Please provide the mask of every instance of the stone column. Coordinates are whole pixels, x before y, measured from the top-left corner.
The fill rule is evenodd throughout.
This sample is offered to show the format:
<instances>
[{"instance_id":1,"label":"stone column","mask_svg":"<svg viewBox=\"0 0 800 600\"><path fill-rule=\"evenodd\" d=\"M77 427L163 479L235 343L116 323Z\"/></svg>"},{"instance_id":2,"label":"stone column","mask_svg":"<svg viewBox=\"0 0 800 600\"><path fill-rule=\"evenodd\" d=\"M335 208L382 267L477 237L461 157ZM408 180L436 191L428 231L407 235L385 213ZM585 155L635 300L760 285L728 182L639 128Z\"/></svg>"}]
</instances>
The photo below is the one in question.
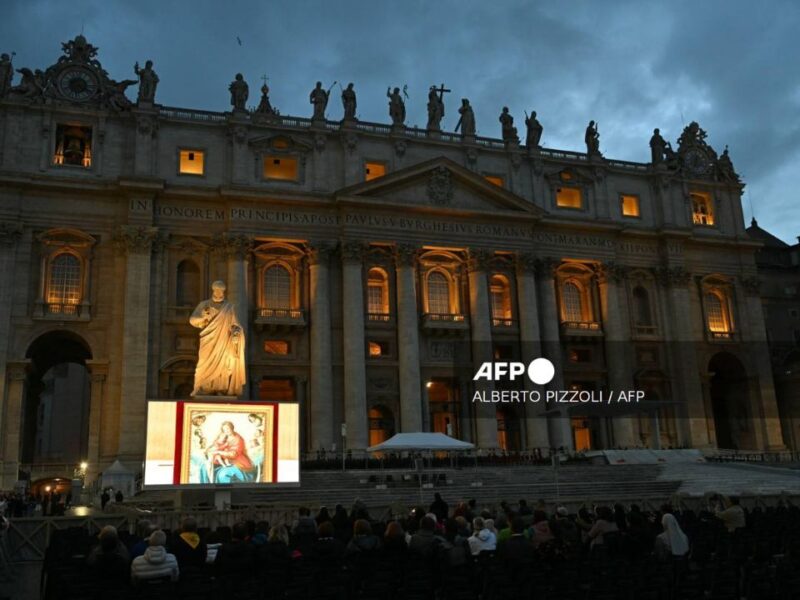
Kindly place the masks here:
<instances>
[{"instance_id":1,"label":"stone column","mask_svg":"<svg viewBox=\"0 0 800 600\"><path fill-rule=\"evenodd\" d=\"M245 184L249 183L250 178L249 174L252 173L252 162L250 162L250 152L247 144L249 116L246 114L242 115L235 112L231 116L229 122L228 136L231 144L231 172L230 181L234 184Z\"/></svg>"},{"instance_id":2,"label":"stone column","mask_svg":"<svg viewBox=\"0 0 800 600\"><path fill-rule=\"evenodd\" d=\"M670 321L673 327L673 335L670 345L674 368L673 386L672 390L675 398L686 399L686 427L684 431L687 446L695 448L710 447L707 419L713 420L713 416L706 411L700 377L701 367L698 363L696 346L699 340L692 334L692 305L688 285L691 276L680 266L662 268L658 270L659 280L661 284L668 288L668 296L670 312Z\"/></svg>"},{"instance_id":3,"label":"stone column","mask_svg":"<svg viewBox=\"0 0 800 600\"><path fill-rule=\"evenodd\" d=\"M782 450L786 448L781 427L767 337L762 302L759 294L761 282L753 276L742 279L744 295L745 310L740 313L744 318L743 337L750 347L751 367L755 369L754 384L751 389L751 405L760 400L760 405L754 413L755 421L754 425L761 440L762 449L768 451Z\"/></svg>"},{"instance_id":4,"label":"stone column","mask_svg":"<svg viewBox=\"0 0 800 600\"><path fill-rule=\"evenodd\" d=\"M108 372L108 362L99 360L88 360L86 365L89 372L91 385L90 390L90 396L88 440L86 459L88 463L87 476L87 483L94 480L99 470L100 452L100 432L102 425L102 417L105 389L105 384Z\"/></svg>"},{"instance_id":5,"label":"stone column","mask_svg":"<svg viewBox=\"0 0 800 600\"><path fill-rule=\"evenodd\" d=\"M157 235L157 229L153 227L140 227L125 225L117 230L114 240L118 250L125 255L124 308L122 328L122 352L120 398L120 421L118 449L118 458L137 463L144 455L147 382L151 260L152 245Z\"/></svg>"},{"instance_id":6,"label":"stone column","mask_svg":"<svg viewBox=\"0 0 800 600\"><path fill-rule=\"evenodd\" d=\"M347 427L347 449L365 449L368 445L368 429L366 387L366 365L364 311L363 260L366 246L359 242L345 242L342 246L343 278L343 329L345 420Z\"/></svg>"},{"instance_id":7,"label":"stone column","mask_svg":"<svg viewBox=\"0 0 800 600\"><path fill-rule=\"evenodd\" d=\"M294 378L295 386L295 399L298 404L299 410L299 447L301 458L308 449L308 431L309 427L308 418L307 395L307 377L303 376L297 376Z\"/></svg>"},{"instance_id":8,"label":"stone column","mask_svg":"<svg viewBox=\"0 0 800 600\"><path fill-rule=\"evenodd\" d=\"M491 327L491 314L486 269L492 254L486 251L477 250L471 252L468 266L469 276L471 333L473 365L476 370L483 362L493 362ZM498 447L496 405L491 403L474 403L473 407L476 421L478 447L486 449ZM481 391L488 398L494 389L493 382L484 380L475 382L476 391Z\"/></svg>"},{"instance_id":9,"label":"stone column","mask_svg":"<svg viewBox=\"0 0 800 600\"><path fill-rule=\"evenodd\" d=\"M138 176L150 176L153 174L154 160L154 153L155 139L157 135L158 125L157 117L158 113L157 109L147 109L135 108L136 128L134 158L134 173Z\"/></svg>"},{"instance_id":10,"label":"stone column","mask_svg":"<svg viewBox=\"0 0 800 600\"><path fill-rule=\"evenodd\" d=\"M420 432L422 428L422 392L420 368L419 328L416 283L416 261L417 249L409 245L400 245L396 248L397 312L398 366L400 399L400 424L399 431L405 433Z\"/></svg>"},{"instance_id":11,"label":"stone column","mask_svg":"<svg viewBox=\"0 0 800 600\"><path fill-rule=\"evenodd\" d=\"M22 237L22 225L18 222L0 221L0 271L3 275L0 279L0 382L6 381L6 361L11 350L10 346L11 318L15 283L19 283L15 275L15 264L18 240ZM0 423L3 418L6 394L5 386L0 386ZM2 435L2 428L0 428L0 435Z\"/></svg>"},{"instance_id":12,"label":"stone column","mask_svg":"<svg viewBox=\"0 0 800 600\"><path fill-rule=\"evenodd\" d=\"M555 270L558 266L559 262L549 257L539 261L539 272L542 326L542 348L544 356L553 363L555 371L554 378L547 387L550 390L564 390L562 349L560 339L560 313L557 300L555 285ZM554 447L563 447L570 449L574 447L570 418L566 409L548 407L548 423L550 443Z\"/></svg>"},{"instance_id":13,"label":"stone column","mask_svg":"<svg viewBox=\"0 0 800 600\"><path fill-rule=\"evenodd\" d=\"M252 240L249 236L237 234L223 233L214 240L214 248L225 256L227 265L226 298L236 307L236 311L245 339L245 365L250 365L250 356L249 349L252 345L250 337L250 308L247 276L249 255L252 245ZM241 395L241 399L250 399L250 387L249 372L246 371L245 382Z\"/></svg>"},{"instance_id":14,"label":"stone column","mask_svg":"<svg viewBox=\"0 0 800 600\"><path fill-rule=\"evenodd\" d=\"M26 391L26 384L27 374L30 367L30 359L6 363L6 390L4 411L2 413L2 454L2 489L13 489L15 483L18 479L22 439L22 413Z\"/></svg>"},{"instance_id":15,"label":"stone column","mask_svg":"<svg viewBox=\"0 0 800 600\"><path fill-rule=\"evenodd\" d=\"M518 312L522 362L528 364L533 360L541 356L541 336L535 274L536 262L532 254L521 254L517 256L516 282L518 301ZM538 404L528 403L524 405L526 420L526 445L528 449L550 447L544 401ZM537 390L543 393L544 389L536 385L525 375L523 388L527 391L533 391Z\"/></svg>"},{"instance_id":16,"label":"stone column","mask_svg":"<svg viewBox=\"0 0 800 600\"><path fill-rule=\"evenodd\" d=\"M609 391L617 394L621 391L633 389L632 370L627 352L631 338L630 327L623 317L623 308L627 303L623 282L626 275L626 269L620 265L610 263L600 268L597 277L601 306ZM634 434L633 421L626 410L613 410L622 406L611 406L608 414L612 421L615 446L625 448L637 446ZM633 411L635 407L628 407Z\"/></svg>"},{"instance_id":17,"label":"stone column","mask_svg":"<svg viewBox=\"0 0 800 600\"><path fill-rule=\"evenodd\" d=\"M310 450L322 449L330 450L334 442L332 371L331 325L330 304L330 257L334 250L334 245L321 243L311 247L309 254L310 288L310 386Z\"/></svg>"}]
</instances>

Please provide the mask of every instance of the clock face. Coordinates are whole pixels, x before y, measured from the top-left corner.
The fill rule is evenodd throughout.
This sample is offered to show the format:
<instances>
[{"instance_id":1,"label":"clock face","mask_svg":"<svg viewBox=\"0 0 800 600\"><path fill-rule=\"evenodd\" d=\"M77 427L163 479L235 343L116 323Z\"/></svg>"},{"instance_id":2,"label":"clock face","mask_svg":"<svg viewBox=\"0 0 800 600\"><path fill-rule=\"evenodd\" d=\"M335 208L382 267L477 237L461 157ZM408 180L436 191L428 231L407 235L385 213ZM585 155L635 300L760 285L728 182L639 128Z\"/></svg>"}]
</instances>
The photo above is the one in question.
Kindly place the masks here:
<instances>
[{"instance_id":1,"label":"clock face","mask_svg":"<svg viewBox=\"0 0 800 600\"><path fill-rule=\"evenodd\" d=\"M94 74L85 69L79 68L73 68L65 71L61 74L58 80L58 88L61 94L66 98L75 101L84 101L94 96L98 89L98 81Z\"/></svg>"},{"instance_id":2,"label":"clock face","mask_svg":"<svg viewBox=\"0 0 800 600\"><path fill-rule=\"evenodd\" d=\"M705 152L697 148L691 148L684 154L684 166L691 174L701 175L706 173L709 169L710 164Z\"/></svg>"}]
</instances>

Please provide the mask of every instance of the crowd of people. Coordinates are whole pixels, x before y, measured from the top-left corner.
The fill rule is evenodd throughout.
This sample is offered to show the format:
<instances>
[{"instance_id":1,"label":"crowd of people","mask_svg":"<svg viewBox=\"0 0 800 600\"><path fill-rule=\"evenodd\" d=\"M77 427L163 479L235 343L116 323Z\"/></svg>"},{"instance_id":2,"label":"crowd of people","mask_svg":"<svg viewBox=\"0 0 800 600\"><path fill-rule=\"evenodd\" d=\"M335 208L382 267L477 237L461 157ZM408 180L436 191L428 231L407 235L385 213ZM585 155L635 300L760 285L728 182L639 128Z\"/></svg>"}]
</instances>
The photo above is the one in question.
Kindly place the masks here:
<instances>
[{"instance_id":1,"label":"crowd of people","mask_svg":"<svg viewBox=\"0 0 800 600\"><path fill-rule=\"evenodd\" d=\"M714 497L708 511L678 510L668 505L655 512L636 506L585 506L573 513L563 506L521 501L480 508L474 500L450 505L437 493L432 504L376 518L358 500L349 511L340 505L315 512L302 507L291 525L271 525L265 522L242 522L212 530L199 527L195 519L185 519L179 531L164 531L153 521L139 520L135 534L108 527L88 539L83 529L53 537L45 562L46 598L132 597L209 598L222 592L235 598L438 599L467 600L513 598L576 599L681 599L752 600L800 597L800 508L789 505L745 511L735 498Z\"/></svg>"},{"instance_id":2,"label":"crowd of people","mask_svg":"<svg viewBox=\"0 0 800 600\"><path fill-rule=\"evenodd\" d=\"M68 491L64 493L57 491L42 491L36 494L32 493L12 492L0 493L0 515L16 518L43 516L63 516L70 507L72 502L72 494Z\"/></svg>"}]
</instances>

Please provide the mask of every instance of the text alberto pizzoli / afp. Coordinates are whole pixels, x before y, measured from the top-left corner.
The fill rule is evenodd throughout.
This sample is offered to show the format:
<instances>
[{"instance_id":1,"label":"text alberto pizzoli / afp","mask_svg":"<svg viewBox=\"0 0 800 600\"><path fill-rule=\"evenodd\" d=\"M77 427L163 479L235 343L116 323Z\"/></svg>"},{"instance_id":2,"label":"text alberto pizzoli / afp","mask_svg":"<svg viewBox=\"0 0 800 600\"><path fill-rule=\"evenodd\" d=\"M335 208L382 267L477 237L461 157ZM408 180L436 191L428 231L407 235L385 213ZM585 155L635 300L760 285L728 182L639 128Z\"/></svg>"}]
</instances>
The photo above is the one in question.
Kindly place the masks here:
<instances>
[{"instance_id":1,"label":"text alberto pizzoli / afp","mask_svg":"<svg viewBox=\"0 0 800 600\"><path fill-rule=\"evenodd\" d=\"M621 404L638 403L644 400L645 392L641 390L604 391L600 390L548 390L543 392L536 390L476 390L471 402L494 403L515 403L526 402L537 403L542 402L560 404ZM552 362L544 358L537 358L526 365L520 362L484 362L473 377L474 381L482 380L491 381L507 380L512 381L524 374L536 385L545 385L553 379L555 372Z\"/></svg>"}]
</instances>

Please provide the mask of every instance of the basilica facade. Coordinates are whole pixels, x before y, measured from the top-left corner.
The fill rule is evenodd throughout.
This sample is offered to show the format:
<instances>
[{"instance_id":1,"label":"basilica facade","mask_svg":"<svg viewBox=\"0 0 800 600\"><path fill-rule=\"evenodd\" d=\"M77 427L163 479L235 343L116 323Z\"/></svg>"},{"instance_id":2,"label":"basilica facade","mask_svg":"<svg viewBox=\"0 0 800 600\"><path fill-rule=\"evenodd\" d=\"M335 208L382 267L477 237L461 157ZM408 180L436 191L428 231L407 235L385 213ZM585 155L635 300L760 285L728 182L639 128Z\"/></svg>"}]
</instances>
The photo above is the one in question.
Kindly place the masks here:
<instances>
[{"instance_id":1,"label":"basilica facade","mask_svg":"<svg viewBox=\"0 0 800 600\"><path fill-rule=\"evenodd\" d=\"M716 154L695 122L685 128L674 150L654 133L651 163L635 163L603 157L592 125L587 130L587 153L540 148L535 123L524 144L501 115L503 139L476 137L470 108L459 134L440 131L435 111L426 130L406 126L398 92L389 93L392 124L361 123L347 107L355 97L342 93L346 119L326 118L326 90L312 91L313 118L282 116L271 107L265 85L257 108L247 108L248 86L240 76L230 85L232 110L220 113L158 105L153 64L137 69L138 98L102 69L96 48L80 36L64 44L62 57L45 70L20 69L20 81L3 74L0 101L0 489L11 487L20 476L86 461L91 475L117 460L137 471L143 458L148 399L187 399L193 388L199 338L188 317L218 279L225 282L244 329L247 372L243 399L300 403L303 451L363 449L398 432L439 431L475 443L481 449L668 447L778 449L783 447L754 257L761 244L746 235L740 200L743 188L726 153ZM582 404L476 402L476 392L537 388L529 381L474 381L479 365L492 361L529 361L541 355L554 362L556 375L545 389L594 391L645 390L643 402L613 409ZM44 428L61 427L72 442L61 454ZM53 384L53 369L69 363L70 385Z\"/></svg>"}]
</instances>

